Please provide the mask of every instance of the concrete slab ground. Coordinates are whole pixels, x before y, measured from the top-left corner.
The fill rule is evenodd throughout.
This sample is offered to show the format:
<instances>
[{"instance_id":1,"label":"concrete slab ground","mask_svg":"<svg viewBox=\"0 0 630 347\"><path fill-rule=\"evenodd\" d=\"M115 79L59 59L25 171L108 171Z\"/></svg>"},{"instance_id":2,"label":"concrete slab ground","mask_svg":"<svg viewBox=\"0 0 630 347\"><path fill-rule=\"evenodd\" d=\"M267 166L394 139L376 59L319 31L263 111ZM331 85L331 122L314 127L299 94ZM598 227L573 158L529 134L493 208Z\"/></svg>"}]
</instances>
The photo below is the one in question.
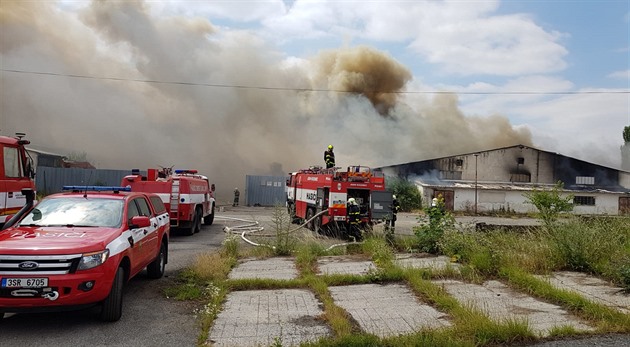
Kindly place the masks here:
<instances>
[{"instance_id":1,"label":"concrete slab ground","mask_svg":"<svg viewBox=\"0 0 630 347\"><path fill-rule=\"evenodd\" d=\"M356 320L363 331L383 337L393 336L415 332L423 328L439 328L451 325L446 314L440 312L430 306L421 303L406 286L397 284L380 285L376 284L367 284L363 285L337 286L328 287L336 304L345 310Z\"/></svg>"},{"instance_id":2,"label":"concrete slab ground","mask_svg":"<svg viewBox=\"0 0 630 347\"><path fill-rule=\"evenodd\" d=\"M290 280L298 277L298 272L295 266L295 260L292 258L276 257L262 260L250 259L245 259L239 262L237 266L233 268L229 275L229 279L239 279L250 278L269 279Z\"/></svg>"},{"instance_id":3,"label":"concrete slab ground","mask_svg":"<svg viewBox=\"0 0 630 347\"><path fill-rule=\"evenodd\" d=\"M323 313L322 306L311 291L304 289L234 291L228 294L226 302L209 333L209 340L216 346L264 346L280 343L284 346L294 346L307 341L313 341L333 333L320 317ZM451 325L448 315L420 301L405 284L370 284L328 287L334 302L348 312L363 331L383 337L408 334L423 328L437 329ZM471 305L497 321L512 319L528 322L532 330L541 336L546 336L553 327L573 326L577 331L594 329L559 306L544 302L511 289L499 281L487 281L482 286L454 280L434 280L433 283L443 286L446 291L463 305ZM628 295L602 281L580 273L555 273L548 279L552 284L576 291L586 298L616 307L625 312L630 312ZM293 257L277 257L266 259L244 259L229 274L229 279L252 278L289 280L299 277ZM317 262L319 274L345 274L364 275L377 268L374 263L362 257L346 255L342 256L320 257ZM395 257L397 265L404 267L443 269L448 267L459 268L460 264L452 263L448 257L425 256L416 254L400 254Z\"/></svg>"},{"instance_id":4,"label":"concrete slab ground","mask_svg":"<svg viewBox=\"0 0 630 347\"><path fill-rule=\"evenodd\" d=\"M554 286L558 288L573 291L593 301L621 311L626 314L630 314L630 294L624 293L623 288L617 287L612 285L606 281L583 273L575 272L555 272L549 276L536 276L548 281Z\"/></svg>"},{"instance_id":5,"label":"concrete slab ground","mask_svg":"<svg viewBox=\"0 0 630 347\"><path fill-rule=\"evenodd\" d=\"M436 270L444 270L450 267L457 271L461 265L451 262L449 257L445 256L428 256L422 256L415 254L395 254L395 264L401 267L406 268L420 268Z\"/></svg>"},{"instance_id":6,"label":"concrete slab ground","mask_svg":"<svg viewBox=\"0 0 630 347\"><path fill-rule=\"evenodd\" d=\"M528 322L531 329L541 336L547 336L552 328L557 327L570 326L577 330L594 330L589 326L559 306L540 301L525 294L515 291L498 281L488 281L481 285L473 284L452 280L437 280L432 282L441 286L451 295L464 305L470 305L482 312L492 319L499 322L511 319Z\"/></svg>"},{"instance_id":7,"label":"concrete slab ground","mask_svg":"<svg viewBox=\"0 0 630 347\"><path fill-rule=\"evenodd\" d=\"M376 266L372 261L358 260L356 258L344 256L330 256L328 257L321 257L317 259L317 262L320 274L342 274L363 275L368 274L370 270L376 270Z\"/></svg>"},{"instance_id":8,"label":"concrete slab ground","mask_svg":"<svg viewBox=\"0 0 630 347\"><path fill-rule=\"evenodd\" d=\"M279 342L283 346L294 346L304 342L313 341L331 334L329 327L318 317L324 313L313 293L307 290L297 289L281 289L279 290L267 290L237 291L229 293L223 308L210 331L209 339L216 346L269 346Z\"/></svg>"}]
</instances>

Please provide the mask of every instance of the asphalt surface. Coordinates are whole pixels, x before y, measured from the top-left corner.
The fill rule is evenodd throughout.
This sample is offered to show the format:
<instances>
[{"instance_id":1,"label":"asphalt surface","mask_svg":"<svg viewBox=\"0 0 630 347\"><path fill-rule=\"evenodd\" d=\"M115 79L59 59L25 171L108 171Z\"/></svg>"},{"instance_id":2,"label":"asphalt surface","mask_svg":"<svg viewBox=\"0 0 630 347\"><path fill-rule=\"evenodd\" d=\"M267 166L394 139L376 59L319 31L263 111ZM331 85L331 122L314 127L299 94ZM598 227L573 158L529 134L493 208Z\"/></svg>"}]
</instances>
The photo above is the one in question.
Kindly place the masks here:
<instances>
[{"instance_id":1,"label":"asphalt surface","mask_svg":"<svg viewBox=\"0 0 630 347\"><path fill-rule=\"evenodd\" d=\"M145 272L133 278L125 288L124 299L123 316L118 322L104 323L98 320L98 308L77 311L34 314L17 314L4 319L0 323L0 346L31 346L35 347L54 346L196 346L200 332L198 323L194 313L195 308L189 303L167 299L163 293L163 289L173 284L177 273L191 262L197 254L218 249L225 235L220 224L216 223L210 226L203 225L200 233L189 236L185 236L172 233L169 246L169 260L164 277L157 280L148 279Z\"/></svg>"}]
</instances>

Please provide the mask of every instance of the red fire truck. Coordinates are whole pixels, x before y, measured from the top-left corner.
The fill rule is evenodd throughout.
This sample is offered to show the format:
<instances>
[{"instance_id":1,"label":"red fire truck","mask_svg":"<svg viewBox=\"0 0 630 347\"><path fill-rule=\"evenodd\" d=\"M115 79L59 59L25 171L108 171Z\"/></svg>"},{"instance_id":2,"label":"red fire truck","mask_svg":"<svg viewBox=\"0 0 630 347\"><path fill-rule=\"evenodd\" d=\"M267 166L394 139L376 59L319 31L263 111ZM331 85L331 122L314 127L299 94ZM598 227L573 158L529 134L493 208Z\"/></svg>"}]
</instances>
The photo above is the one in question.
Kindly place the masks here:
<instances>
[{"instance_id":1,"label":"red fire truck","mask_svg":"<svg viewBox=\"0 0 630 347\"><path fill-rule=\"evenodd\" d=\"M215 208L214 184L210 184L207 177L199 174L196 170L173 170L168 168L148 169L146 176L141 175L139 170L134 170L131 175L126 176L122 179L121 186L129 186L134 191L155 193L159 195L169 212L171 227L184 231L188 236L200 231L202 220L204 224L209 225L213 224Z\"/></svg>"},{"instance_id":2,"label":"red fire truck","mask_svg":"<svg viewBox=\"0 0 630 347\"><path fill-rule=\"evenodd\" d=\"M339 168L324 169L320 167L313 167L290 173L290 177L287 181L287 210L294 221L300 222L311 221L306 225L310 229L316 231L323 227L334 232L348 231L347 200L353 197L360 207L361 220L364 225L371 225L377 221L387 218L391 214L392 193L385 190L385 178L382 173L365 166L350 166L344 171ZM325 210L329 211L320 215L313 219L316 215Z\"/></svg>"},{"instance_id":3,"label":"red fire truck","mask_svg":"<svg viewBox=\"0 0 630 347\"><path fill-rule=\"evenodd\" d=\"M24 146L30 143L28 140L23 139L24 133L17 133L15 137L0 136L0 152L1 156L0 165L0 228L15 214L26 204L26 198L22 191L27 190L35 191L33 163L26 151Z\"/></svg>"}]
</instances>

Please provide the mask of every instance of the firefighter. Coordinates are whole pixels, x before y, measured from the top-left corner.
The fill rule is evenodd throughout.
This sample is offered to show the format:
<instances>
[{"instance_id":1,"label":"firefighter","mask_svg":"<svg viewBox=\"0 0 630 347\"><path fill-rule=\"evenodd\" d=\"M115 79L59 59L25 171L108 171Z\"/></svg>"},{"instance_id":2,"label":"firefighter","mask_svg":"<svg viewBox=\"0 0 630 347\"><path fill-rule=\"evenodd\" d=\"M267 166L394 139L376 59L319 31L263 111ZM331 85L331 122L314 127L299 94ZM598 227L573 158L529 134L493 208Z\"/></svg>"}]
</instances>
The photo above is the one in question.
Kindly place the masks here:
<instances>
[{"instance_id":1,"label":"firefighter","mask_svg":"<svg viewBox=\"0 0 630 347\"><path fill-rule=\"evenodd\" d=\"M390 220L390 225L391 231L393 234L395 227L395 223L397 219L397 214L400 209L400 205L398 201L397 200L396 195L392 195L393 200L392 203L392 216Z\"/></svg>"},{"instance_id":2,"label":"firefighter","mask_svg":"<svg viewBox=\"0 0 630 347\"><path fill-rule=\"evenodd\" d=\"M349 236L355 239L355 241L361 240L362 236L361 230L359 225L360 221L360 208L355 199L350 197L347 204L349 225L350 230L349 231Z\"/></svg>"},{"instance_id":3,"label":"firefighter","mask_svg":"<svg viewBox=\"0 0 630 347\"><path fill-rule=\"evenodd\" d=\"M328 145L328 147L326 151L324 153L324 159L326 166L327 170L329 168L333 168L335 165L335 156L333 150L333 145Z\"/></svg>"},{"instance_id":4,"label":"firefighter","mask_svg":"<svg viewBox=\"0 0 630 347\"><path fill-rule=\"evenodd\" d=\"M235 187L234 192L234 196L233 207L235 207L239 205L239 199L240 193L237 187L236 189Z\"/></svg>"}]
</instances>

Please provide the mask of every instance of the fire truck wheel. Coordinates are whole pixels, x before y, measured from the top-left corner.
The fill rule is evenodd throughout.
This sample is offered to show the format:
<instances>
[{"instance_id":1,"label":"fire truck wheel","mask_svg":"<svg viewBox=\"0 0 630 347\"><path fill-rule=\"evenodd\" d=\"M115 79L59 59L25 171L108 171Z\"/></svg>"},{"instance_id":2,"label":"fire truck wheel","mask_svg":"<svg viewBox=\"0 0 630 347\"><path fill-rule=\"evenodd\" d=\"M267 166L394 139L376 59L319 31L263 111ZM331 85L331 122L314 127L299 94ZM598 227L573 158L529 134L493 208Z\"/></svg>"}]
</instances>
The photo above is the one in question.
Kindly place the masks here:
<instances>
[{"instance_id":1,"label":"fire truck wheel","mask_svg":"<svg viewBox=\"0 0 630 347\"><path fill-rule=\"evenodd\" d=\"M166 245L163 241L159 253L156 259L147 266L147 276L152 279L157 279L162 277L164 273L166 263L167 249Z\"/></svg>"},{"instance_id":2,"label":"fire truck wheel","mask_svg":"<svg viewBox=\"0 0 630 347\"><path fill-rule=\"evenodd\" d=\"M212 225L214 220L215 212L214 205L213 205L211 210L211 214L208 215L204 217L204 224L207 225Z\"/></svg>"},{"instance_id":3,"label":"fire truck wheel","mask_svg":"<svg viewBox=\"0 0 630 347\"><path fill-rule=\"evenodd\" d=\"M202 210L199 208L198 207L195 211L195 215L193 223L193 232L196 233L200 232L201 231L202 215Z\"/></svg>"},{"instance_id":4,"label":"fire truck wheel","mask_svg":"<svg viewBox=\"0 0 630 347\"><path fill-rule=\"evenodd\" d=\"M315 228L315 223L312 219L314 215L314 211L312 208L308 208L307 211L306 215L306 219L308 222L306 226L307 226L307 228L314 232Z\"/></svg>"},{"instance_id":5,"label":"fire truck wheel","mask_svg":"<svg viewBox=\"0 0 630 347\"><path fill-rule=\"evenodd\" d=\"M122 315L123 297L123 291L125 275L125 270L120 266L117 271L113 282L112 287L108 296L103 302L101 311L100 316L100 320L110 322L118 321Z\"/></svg>"}]
</instances>

